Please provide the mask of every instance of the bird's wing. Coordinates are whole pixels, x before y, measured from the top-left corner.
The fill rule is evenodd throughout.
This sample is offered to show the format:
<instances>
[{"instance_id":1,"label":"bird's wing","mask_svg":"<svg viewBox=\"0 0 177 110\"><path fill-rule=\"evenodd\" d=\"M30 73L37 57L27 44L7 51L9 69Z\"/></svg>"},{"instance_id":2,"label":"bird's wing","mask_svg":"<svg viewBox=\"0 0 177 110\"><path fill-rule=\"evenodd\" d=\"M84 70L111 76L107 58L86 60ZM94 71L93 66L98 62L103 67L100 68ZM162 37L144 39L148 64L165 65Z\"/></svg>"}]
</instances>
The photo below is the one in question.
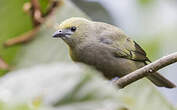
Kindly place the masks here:
<instances>
[{"instance_id":1,"label":"bird's wing","mask_svg":"<svg viewBox=\"0 0 177 110\"><path fill-rule=\"evenodd\" d=\"M131 39L127 37L123 37L121 40L123 41L119 42L121 41L117 41L113 44L112 44L114 48L118 49L117 50L114 55L117 57L121 57L137 61L147 61L151 62L150 61L146 56L146 53L145 52L136 42Z\"/></svg>"},{"instance_id":2,"label":"bird's wing","mask_svg":"<svg viewBox=\"0 0 177 110\"><path fill-rule=\"evenodd\" d=\"M150 62L150 61L147 57L145 52L136 42L129 38L123 33L119 34L119 35L115 37L115 34L113 38L113 36L107 36L107 38L109 38L113 39L113 41L111 45L114 49L115 49L114 54L116 57L120 57L129 59L137 61L142 61L146 62L146 61Z\"/></svg>"},{"instance_id":3,"label":"bird's wing","mask_svg":"<svg viewBox=\"0 0 177 110\"><path fill-rule=\"evenodd\" d=\"M100 26L104 27L101 31L100 37L99 35L98 37L102 43L110 45L108 47L110 47L110 46L115 49L114 54L116 57L121 57L137 61L142 61L146 62L146 61L150 62L150 61L146 56L146 54L144 50L134 41L128 37L127 36L122 30L118 28L108 24L99 23L101 24L97 26Z\"/></svg>"}]
</instances>

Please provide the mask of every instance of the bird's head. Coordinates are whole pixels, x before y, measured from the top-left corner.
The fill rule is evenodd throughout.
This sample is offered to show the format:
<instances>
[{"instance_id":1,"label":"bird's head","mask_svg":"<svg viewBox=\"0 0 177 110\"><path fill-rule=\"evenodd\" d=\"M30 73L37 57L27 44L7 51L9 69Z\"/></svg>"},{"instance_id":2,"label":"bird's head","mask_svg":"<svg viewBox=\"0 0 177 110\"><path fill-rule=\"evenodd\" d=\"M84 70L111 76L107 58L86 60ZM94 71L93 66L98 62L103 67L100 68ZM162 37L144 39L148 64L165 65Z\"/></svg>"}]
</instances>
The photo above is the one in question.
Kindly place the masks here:
<instances>
[{"instance_id":1,"label":"bird's head","mask_svg":"<svg viewBox=\"0 0 177 110\"><path fill-rule=\"evenodd\" d=\"M91 21L88 20L84 18L77 17L74 17L67 19L60 24L57 28L57 30L53 35L54 38L60 38L64 40L69 46L73 46L79 43L88 36L90 27Z\"/></svg>"}]
</instances>

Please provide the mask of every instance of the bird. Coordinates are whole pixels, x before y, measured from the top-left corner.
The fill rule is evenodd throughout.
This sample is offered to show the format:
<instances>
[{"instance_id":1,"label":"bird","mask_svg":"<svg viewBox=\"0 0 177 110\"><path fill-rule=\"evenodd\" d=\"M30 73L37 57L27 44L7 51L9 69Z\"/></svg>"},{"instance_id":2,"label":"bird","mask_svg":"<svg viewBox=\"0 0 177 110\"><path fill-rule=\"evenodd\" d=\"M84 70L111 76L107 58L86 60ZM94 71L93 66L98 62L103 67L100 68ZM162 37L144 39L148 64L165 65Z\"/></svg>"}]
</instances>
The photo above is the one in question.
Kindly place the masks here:
<instances>
[{"instance_id":1,"label":"bird","mask_svg":"<svg viewBox=\"0 0 177 110\"><path fill-rule=\"evenodd\" d=\"M106 78L110 80L116 78L120 78L146 65L150 62L151 62L147 56L145 51L133 40L129 37L119 28L113 25L102 22L100 22L89 20L85 18L79 17L72 17L65 20L57 27L57 31L52 35L55 38L60 38L68 45L69 49L69 53L73 61L86 64L91 66L102 73ZM158 72L154 72L154 73L147 76L145 76L157 86L161 87L172 88L176 87L175 84L174 84L159 73Z\"/></svg>"}]
</instances>

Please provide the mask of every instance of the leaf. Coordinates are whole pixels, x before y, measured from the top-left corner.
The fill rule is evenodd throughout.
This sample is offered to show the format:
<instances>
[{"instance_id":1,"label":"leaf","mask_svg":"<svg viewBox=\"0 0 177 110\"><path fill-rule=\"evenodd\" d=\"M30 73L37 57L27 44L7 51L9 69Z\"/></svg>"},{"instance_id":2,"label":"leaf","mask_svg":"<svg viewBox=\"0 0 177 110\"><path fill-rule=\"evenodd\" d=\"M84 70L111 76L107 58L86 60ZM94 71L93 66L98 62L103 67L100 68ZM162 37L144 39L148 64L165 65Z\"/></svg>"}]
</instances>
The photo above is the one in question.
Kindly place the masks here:
<instances>
[{"instance_id":1,"label":"leaf","mask_svg":"<svg viewBox=\"0 0 177 110\"><path fill-rule=\"evenodd\" d=\"M120 102L118 90L114 88L111 84L101 78L97 73L98 72L90 69L90 68L80 65L73 64L67 63L61 63L59 64L51 64L41 65L26 69L15 71L8 74L0 80L0 99L9 103L23 103L30 104L33 108L33 102L39 99L41 100L41 108L43 107L42 105L48 106L54 108L68 109L75 110L83 110L98 109L107 110L105 109L114 110L120 110L126 107ZM62 69L66 67L68 69Z\"/></svg>"},{"instance_id":2,"label":"leaf","mask_svg":"<svg viewBox=\"0 0 177 110\"><path fill-rule=\"evenodd\" d=\"M24 32L30 30L32 28L32 24L30 18L27 14L24 13L22 8L24 3L25 3L25 0L1 0L0 3L0 11L1 15L0 20L0 55L5 61L11 65L15 64L14 63L13 60L15 57L17 53L20 48L20 46L14 46L8 49L3 47L3 43L8 39L19 35ZM1 76L4 72L0 72Z\"/></svg>"}]
</instances>

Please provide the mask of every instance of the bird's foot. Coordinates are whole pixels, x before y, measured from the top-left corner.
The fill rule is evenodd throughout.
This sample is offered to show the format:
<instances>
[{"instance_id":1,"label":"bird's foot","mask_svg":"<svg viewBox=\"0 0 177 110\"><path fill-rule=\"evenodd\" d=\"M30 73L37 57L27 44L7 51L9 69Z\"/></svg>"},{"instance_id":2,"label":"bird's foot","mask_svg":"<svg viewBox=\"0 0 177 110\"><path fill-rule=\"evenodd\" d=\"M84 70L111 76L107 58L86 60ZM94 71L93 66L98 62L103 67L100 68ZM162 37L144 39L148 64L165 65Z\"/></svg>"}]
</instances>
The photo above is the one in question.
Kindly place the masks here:
<instances>
[{"instance_id":1,"label":"bird's foot","mask_svg":"<svg viewBox=\"0 0 177 110\"><path fill-rule=\"evenodd\" d=\"M114 77L116 78L112 78L111 81L113 84L120 78L118 77Z\"/></svg>"}]
</instances>

